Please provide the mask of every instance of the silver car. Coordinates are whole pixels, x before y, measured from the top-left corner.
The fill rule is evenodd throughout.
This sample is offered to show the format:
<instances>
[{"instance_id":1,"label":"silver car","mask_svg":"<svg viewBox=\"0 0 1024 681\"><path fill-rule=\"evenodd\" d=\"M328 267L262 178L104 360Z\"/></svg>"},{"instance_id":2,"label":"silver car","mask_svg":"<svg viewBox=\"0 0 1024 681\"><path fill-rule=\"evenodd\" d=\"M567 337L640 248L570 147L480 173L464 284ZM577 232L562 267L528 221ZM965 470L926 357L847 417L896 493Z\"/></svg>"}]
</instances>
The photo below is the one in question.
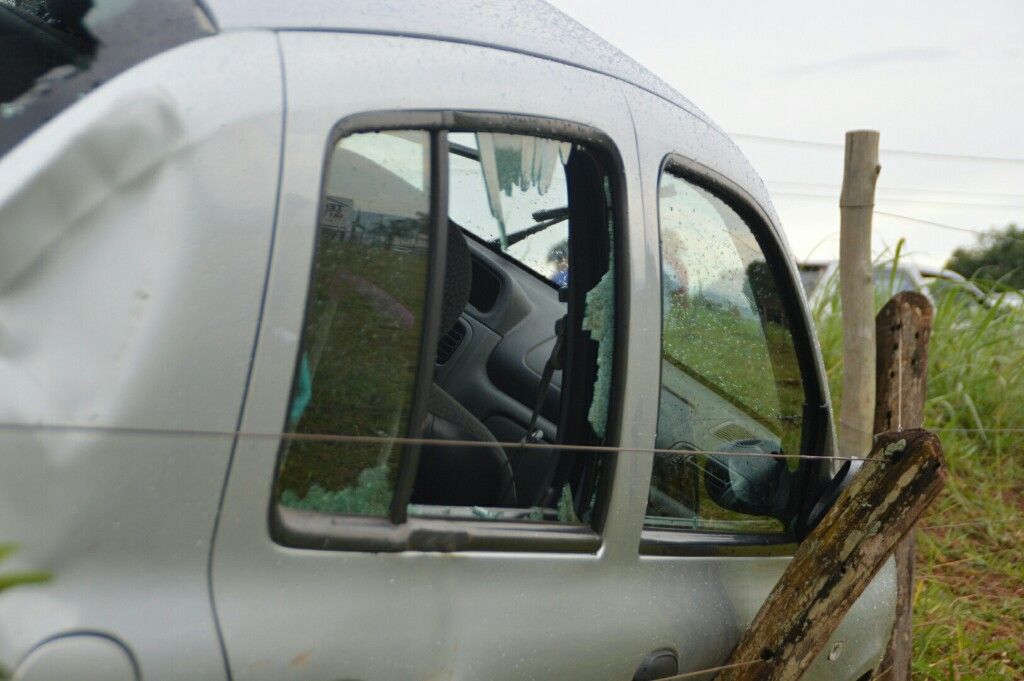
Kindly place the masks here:
<instances>
[{"instance_id":1,"label":"silver car","mask_svg":"<svg viewBox=\"0 0 1024 681\"><path fill-rule=\"evenodd\" d=\"M0 664L18 680L538 680L651 679L713 667L724 661L816 519L811 510L832 484L832 424L823 371L799 281L764 184L728 137L684 97L554 9L540 2L273 2L258 0L1 1L2 79L0 160L0 539L5 545L0 597ZM851 610L807 678L866 680L885 648L894 614L894 571L890 561ZM736 453L805 454L805 459L728 456Z\"/></svg>"}]
</instances>

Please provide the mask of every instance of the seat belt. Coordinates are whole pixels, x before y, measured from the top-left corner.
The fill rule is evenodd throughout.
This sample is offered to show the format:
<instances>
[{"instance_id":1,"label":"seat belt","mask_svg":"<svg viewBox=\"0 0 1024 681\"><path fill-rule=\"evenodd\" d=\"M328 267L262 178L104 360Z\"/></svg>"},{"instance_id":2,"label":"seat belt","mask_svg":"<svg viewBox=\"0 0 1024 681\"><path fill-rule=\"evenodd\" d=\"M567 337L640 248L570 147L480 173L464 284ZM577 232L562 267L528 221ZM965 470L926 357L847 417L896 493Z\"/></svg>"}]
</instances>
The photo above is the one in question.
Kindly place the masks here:
<instances>
[{"instance_id":1,"label":"seat belt","mask_svg":"<svg viewBox=\"0 0 1024 681\"><path fill-rule=\"evenodd\" d=\"M533 409L526 433L520 443L537 443L543 439L544 431L536 426L541 411L555 370L564 369L564 348L565 328L567 315L564 315L555 322L555 342L551 353L544 366Z\"/></svg>"},{"instance_id":2,"label":"seat belt","mask_svg":"<svg viewBox=\"0 0 1024 681\"><path fill-rule=\"evenodd\" d=\"M555 370L563 368L564 362L564 340L567 314L557 320L555 324L556 337L554 346L542 372L541 380L526 434L520 439L519 444L531 444L543 441L544 431L536 426L544 401ZM511 477L509 482L510 486L514 484L518 464L522 458L518 458L510 465ZM503 498L508 491L508 486L502 493Z\"/></svg>"}]
</instances>

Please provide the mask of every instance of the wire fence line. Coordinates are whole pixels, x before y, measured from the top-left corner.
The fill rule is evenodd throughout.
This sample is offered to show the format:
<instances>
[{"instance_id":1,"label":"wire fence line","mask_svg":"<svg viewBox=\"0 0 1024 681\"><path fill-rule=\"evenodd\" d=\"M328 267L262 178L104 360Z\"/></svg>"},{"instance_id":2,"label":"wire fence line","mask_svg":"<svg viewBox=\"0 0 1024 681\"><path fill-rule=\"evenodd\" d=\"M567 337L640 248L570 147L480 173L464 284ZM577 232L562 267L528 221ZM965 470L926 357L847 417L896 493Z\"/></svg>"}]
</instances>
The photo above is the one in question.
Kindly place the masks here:
<instances>
[{"instance_id":1,"label":"wire fence line","mask_svg":"<svg viewBox=\"0 0 1024 681\"><path fill-rule=\"evenodd\" d=\"M762 664L768 661L763 659L754 659L752 660L742 661L698 670L690 671L663 678L660 681L680 681L711 673L715 673L731 669L746 667L758 664Z\"/></svg>"},{"instance_id":2,"label":"wire fence line","mask_svg":"<svg viewBox=\"0 0 1024 681\"><path fill-rule=\"evenodd\" d=\"M209 438L269 439L347 444L375 444L424 445L462 447L476 447L482 444L511 449L540 450L547 451L553 449L608 454L621 453L685 454L711 456L726 456L783 459L805 459L878 463L877 458L824 454L791 454L775 452L644 447L625 445L590 445L563 443L506 441L485 442L480 440L441 439L394 436L340 434L330 433L304 433L284 431L261 431L194 429L185 429L87 424L0 422L0 432L40 432L52 434L84 435L93 434ZM944 432L1024 434L1024 427L972 428L923 426L926 430L937 433Z\"/></svg>"},{"instance_id":3,"label":"wire fence line","mask_svg":"<svg viewBox=\"0 0 1024 681\"><path fill-rule=\"evenodd\" d=\"M939 228L977 236L986 234L986 230L968 228L916 217L899 213L875 209L874 214L913 222ZM793 196L823 200L832 200L838 197L819 194L780 191L771 193L772 195ZM999 206L992 204L985 204L989 207L1010 207L1014 208L1017 206ZM1014 241L1022 241L1018 238L1013 238ZM893 203L900 202L893 199ZM1024 204L1019 208L1024 209ZM887 202L880 199L879 202ZM936 203L934 202L922 202L926 203Z\"/></svg>"},{"instance_id":4,"label":"wire fence line","mask_svg":"<svg viewBox=\"0 0 1024 681\"><path fill-rule=\"evenodd\" d=\"M995 427L989 428L979 427L973 428L951 427L925 427L929 430L935 432L953 432L976 433L1004 433L1008 434L1017 433L1024 433L1024 427Z\"/></svg>"},{"instance_id":5,"label":"wire fence line","mask_svg":"<svg viewBox=\"0 0 1024 681\"><path fill-rule=\"evenodd\" d=\"M881 155L893 155L923 158L942 159L956 161L970 161L999 164L1024 165L1024 158L1014 157L997 156L916 150L886 147L879 150ZM814 148L844 149L844 144L835 142L825 142L739 132L729 132L730 137L794 146Z\"/></svg>"},{"instance_id":6,"label":"wire fence line","mask_svg":"<svg viewBox=\"0 0 1024 681\"><path fill-rule=\"evenodd\" d=\"M986 233L982 230L977 230L919 218L899 213L894 213L886 211L874 210L875 214L909 221L958 232L979 235ZM1013 240L1021 240L1016 238Z\"/></svg>"},{"instance_id":7,"label":"wire fence line","mask_svg":"<svg viewBox=\"0 0 1024 681\"><path fill-rule=\"evenodd\" d=\"M1024 204L989 203L962 201L946 201L930 199L897 197L893 196L885 197L876 197L876 203L907 203L942 206L957 206L979 208L1024 209ZM838 193L814 193L807 191L784 190L770 191L772 196L787 196L835 201L839 198Z\"/></svg>"},{"instance_id":8,"label":"wire fence line","mask_svg":"<svg viewBox=\"0 0 1024 681\"><path fill-rule=\"evenodd\" d=\"M848 461L866 463L880 463L880 459L863 456L849 456L829 454L792 454L788 453L740 450L709 450L686 448L665 448L622 445L593 445L562 443L511 441L493 441L324 433L306 433L283 431L261 431L165 428L87 424L0 422L0 434L36 432L48 434L81 435L99 434L129 436L262 439L339 444L381 444L458 447L498 446L504 449L549 451L553 449L578 452L604 454L628 453L674 455L726 456L786 460ZM927 431L938 433L943 432L1024 434L1024 427L988 428L925 427Z\"/></svg>"},{"instance_id":9,"label":"wire fence line","mask_svg":"<svg viewBox=\"0 0 1024 681\"><path fill-rule=\"evenodd\" d=\"M617 445L585 445L564 443L491 441L366 435L229 430L181 429L84 424L24 423L0 422L0 432L30 433L35 432L70 435L104 434L108 435L262 439L347 444L387 444L425 446L465 447L496 446L511 450L536 450L549 451L553 449L602 454L631 453L644 453L678 455L724 456L787 460L809 459L813 460L858 461L864 463L881 463L881 460L868 457L850 457L821 454L792 454L756 451L679 449Z\"/></svg>"},{"instance_id":10,"label":"wire fence line","mask_svg":"<svg viewBox=\"0 0 1024 681\"><path fill-rule=\"evenodd\" d=\"M959 196L975 198L980 197L989 197L1003 199L1014 199L1024 201L1024 194L1020 193L943 189L916 187L890 186L886 185L878 188L879 191L927 194L946 196ZM770 185L784 185L822 190L830 190L828 196L838 198L842 186L836 184L765 178L765 182ZM992 204L976 204L980 206L994 205ZM972 203L963 203L963 205L976 205ZM879 200L886 200L879 197L875 198Z\"/></svg>"},{"instance_id":11,"label":"wire fence line","mask_svg":"<svg viewBox=\"0 0 1024 681\"><path fill-rule=\"evenodd\" d=\"M974 527L995 524L1009 524L1009 520L988 519L982 520L944 524L930 525L921 525L918 529L927 530L933 530L952 529L966 527Z\"/></svg>"}]
</instances>

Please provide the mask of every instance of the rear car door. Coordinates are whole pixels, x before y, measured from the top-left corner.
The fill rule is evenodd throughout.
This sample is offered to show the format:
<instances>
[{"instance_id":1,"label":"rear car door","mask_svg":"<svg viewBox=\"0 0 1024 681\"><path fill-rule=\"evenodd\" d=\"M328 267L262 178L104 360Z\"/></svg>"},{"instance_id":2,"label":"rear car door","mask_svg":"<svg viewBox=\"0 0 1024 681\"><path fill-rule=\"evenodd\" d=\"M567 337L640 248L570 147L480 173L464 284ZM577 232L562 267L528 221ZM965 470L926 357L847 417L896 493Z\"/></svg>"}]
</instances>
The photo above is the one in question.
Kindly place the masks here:
<instances>
[{"instance_id":1,"label":"rear car door","mask_svg":"<svg viewBox=\"0 0 1024 681\"><path fill-rule=\"evenodd\" d=\"M231 676L236 679L414 679L631 678L646 653L659 646L641 605L651 596L644 581L625 577L635 565L646 482L645 457L567 451L546 467L532 465L549 441L649 447L653 440L657 403L657 337L644 332L658 301L646 285L651 253L640 211L633 130L618 81L579 69L497 49L410 38L301 32L280 34L285 70L287 114L278 224L254 366L213 550L212 590ZM439 439L466 441L468 433L538 445L533 449L505 448L510 467L482 465L470 476L448 477L427 444L403 441L425 418ZM468 305L446 327L448 292L461 286L446 275L465 248L471 252L474 282L497 282L471 291ZM550 378L565 394L537 393L557 343L553 323L563 313L565 364ZM569 229L567 270L552 229L568 218ZM482 202L475 209L461 193L475 183ZM441 498L423 491L459 487L460 496ZM563 172L563 196L547 184ZM521 206L534 189L546 202ZM441 269L438 243L447 243ZM481 452L471 463L491 461Z\"/></svg>"}]
</instances>

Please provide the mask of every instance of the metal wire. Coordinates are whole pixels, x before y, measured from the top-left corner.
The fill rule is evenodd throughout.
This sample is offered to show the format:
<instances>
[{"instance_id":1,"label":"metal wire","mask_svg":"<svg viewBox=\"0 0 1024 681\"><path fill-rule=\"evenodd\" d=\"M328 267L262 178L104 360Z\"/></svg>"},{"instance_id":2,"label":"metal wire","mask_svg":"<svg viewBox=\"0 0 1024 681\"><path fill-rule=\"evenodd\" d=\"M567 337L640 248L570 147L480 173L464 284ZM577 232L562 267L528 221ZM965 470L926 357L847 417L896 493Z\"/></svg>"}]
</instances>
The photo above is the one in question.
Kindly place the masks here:
<instances>
[{"instance_id":1,"label":"metal wire","mask_svg":"<svg viewBox=\"0 0 1024 681\"><path fill-rule=\"evenodd\" d=\"M885 677L894 667L894 665L890 665L875 675L872 676L869 681L876 681L877 679L881 679Z\"/></svg>"},{"instance_id":2,"label":"metal wire","mask_svg":"<svg viewBox=\"0 0 1024 681\"><path fill-rule=\"evenodd\" d=\"M759 659L738 662L709 668L687 672L667 677L663 677L660 681L677 681L716 672L737 668L750 666L766 662L766 660Z\"/></svg>"},{"instance_id":3,"label":"metal wire","mask_svg":"<svg viewBox=\"0 0 1024 681\"><path fill-rule=\"evenodd\" d=\"M976 161L988 163L1011 164L1024 164L1024 158L1014 157L1006 157L970 154L964 154L882 147L879 152L883 155L899 155L915 157L943 159L958 161ZM763 141L778 144L794 146L843 149L845 145L841 143L814 141L740 132L729 132L730 137Z\"/></svg>"},{"instance_id":4,"label":"metal wire","mask_svg":"<svg viewBox=\"0 0 1024 681\"><path fill-rule=\"evenodd\" d=\"M83 424L21 423L0 422L0 431L19 432L44 432L66 434L83 434L100 433L113 435L164 436L187 437L223 437L354 444L389 444L458 447L479 447L482 441L365 435L329 434L189 429L174 429ZM879 463L878 459L827 455L774 453L766 452L671 449L609 445L591 445L515 442L485 442L491 446L499 446L508 450L560 450L612 454L621 452L684 455L727 456L780 459L810 459L817 460L860 461L866 463Z\"/></svg>"},{"instance_id":5,"label":"metal wire","mask_svg":"<svg viewBox=\"0 0 1024 681\"><path fill-rule=\"evenodd\" d=\"M897 388L898 392L897 407L897 431L903 431L902 422L902 404L903 400L902 381L902 362L903 358L902 337L902 323L899 330L901 333L897 337L897 351L898 355L896 358L898 378L898 384Z\"/></svg>"},{"instance_id":6,"label":"metal wire","mask_svg":"<svg viewBox=\"0 0 1024 681\"><path fill-rule=\"evenodd\" d=\"M878 191L941 195L948 196L979 197L983 196L1002 199L1024 200L1024 194L1001 192L958 190L917 187L895 186L886 185L882 187L878 187ZM784 185L797 186L831 192L827 194L815 194L814 196L822 195L831 198L838 198L842 186L838 184L764 178L765 182L770 185ZM973 205L987 206L999 204L964 204ZM903 201L893 197L892 201Z\"/></svg>"},{"instance_id":7,"label":"metal wire","mask_svg":"<svg viewBox=\"0 0 1024 681\"><path fill-rule=\"evenodd\" d=\"M1024 433L1024 427L1011 427L989 428L971 428L949 427L928 427L927 429L934 432L959 432L1000 433Z\"/></svg>"},{"instance_id":8,"label":"metal wire","mask_svg":"<svg viewBox=\"0 0 1024 681\"><path fill-rule=\"evenodd\" d=\"M917 529L928 530L932 530L949 529L965 527L974 527L992 524L1009 524L1009 520L990 519L988 520L981 520L955 523L932 525L922 525Z\"/></svg>"},{"instance_id":9,"label":"metal wire","mask_svg":"<svg viewBox=\"0 0 1024 681\"><path fill-rule=\"evenodd\" d=\"M889 204L913 204L937 206L955 206L1000 209L1024 209L1024 204L989 203L962 201L948 201L916 198L904 198L892 196L876 196L876 203ZM814 193L807 191L796 191L784 189L770 191L772 196L786 196L819 200L836 201L839 197L839 193ZM981 234L980 230L967 230L967 228L953 228L962 231L974 231Z\"/></svg>"}]
</instances>

